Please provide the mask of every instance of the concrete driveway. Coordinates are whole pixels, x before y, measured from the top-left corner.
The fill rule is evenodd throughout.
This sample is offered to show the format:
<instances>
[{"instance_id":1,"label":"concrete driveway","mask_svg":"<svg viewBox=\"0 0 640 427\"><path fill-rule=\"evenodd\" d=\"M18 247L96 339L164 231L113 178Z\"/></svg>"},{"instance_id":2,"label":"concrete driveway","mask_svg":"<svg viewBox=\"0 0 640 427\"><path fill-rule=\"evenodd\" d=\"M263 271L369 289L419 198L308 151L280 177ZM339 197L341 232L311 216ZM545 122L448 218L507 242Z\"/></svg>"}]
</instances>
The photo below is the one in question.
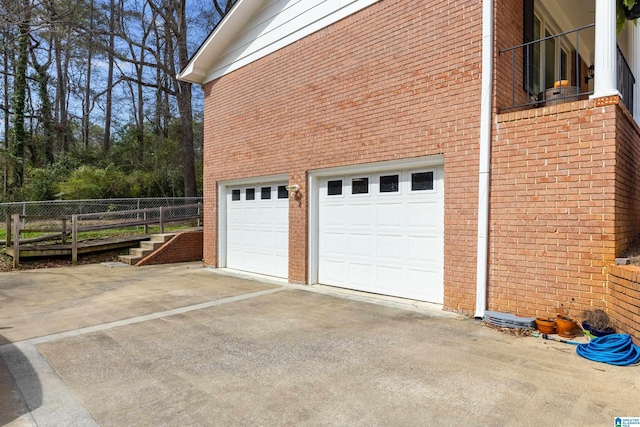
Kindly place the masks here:
<instances>
[{"instance_id":1,"label":"concrete driveway","mask_svg":"<svg viewBox=\"0 0 640 427\"><path fill-rule=\"evenodd\" d=\"M0 425L23 426L95 425L112 426L205 425L498 425L502 426L613 425L614 416L640 416L640 373L637 367L615 367L591 362L575 355L575 347L534 338L518 338L483 327L480 323L440 311L431 306L318 287L294 286L235 277L191 263L167 266L113 268L99 265L0 274L0 404Z\"/></svg>"}]
</instances>

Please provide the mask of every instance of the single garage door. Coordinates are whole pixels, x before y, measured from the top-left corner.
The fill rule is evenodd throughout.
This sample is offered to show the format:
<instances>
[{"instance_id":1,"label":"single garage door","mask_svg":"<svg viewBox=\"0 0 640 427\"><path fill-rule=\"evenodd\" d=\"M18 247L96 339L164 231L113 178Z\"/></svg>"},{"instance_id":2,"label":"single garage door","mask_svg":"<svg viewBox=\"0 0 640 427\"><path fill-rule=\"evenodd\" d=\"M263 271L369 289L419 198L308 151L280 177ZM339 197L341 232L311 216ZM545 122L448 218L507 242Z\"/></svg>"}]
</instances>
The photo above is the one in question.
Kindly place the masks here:
<instances>
[{"instance_id":1,"label":"single garage door","mask_svg":"<svg viewBox=\"0 0 640 427\"><path fill-rule=\"evenodd\" d=\"M284 278L288 278L288 193L285 187L287 183L259 184L228 188L227 195L227 267L240 270Z\"/></svg>"},{"instance_id":2,"label":"single garage door","mask_svg":"<svg viewBox=\"0 0 640 427\"><path fill-rule=\"evenodd\" d=\"M324 178L319 181L319 248L318 283L358 290L437 303L443 303L444 227L444 168L440 166L428 168L369 174Z\"/></svg>"}]
</instances>

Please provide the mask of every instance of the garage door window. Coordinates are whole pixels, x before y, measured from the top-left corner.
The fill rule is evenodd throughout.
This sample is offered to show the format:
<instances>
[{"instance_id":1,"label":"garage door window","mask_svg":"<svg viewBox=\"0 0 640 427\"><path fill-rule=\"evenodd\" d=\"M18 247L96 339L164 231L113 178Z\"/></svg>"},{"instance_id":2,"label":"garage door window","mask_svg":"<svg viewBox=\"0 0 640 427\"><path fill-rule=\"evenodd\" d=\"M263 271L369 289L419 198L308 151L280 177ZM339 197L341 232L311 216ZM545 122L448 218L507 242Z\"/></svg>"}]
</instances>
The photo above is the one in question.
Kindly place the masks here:
<instances>
[{"instance_id":1,"label":"garage door window","mask_svg":"<svg viewBox=\"0 0 640 427\"><path fill-rule=\"evenodd\" d=\"M264 200L271 199L271 187L262 187L261 190L261 199Z\"/></svg>"},{"instance_id":2,"label":"garage door window","mask_svg":"<svg viewBox=\"0 0 640 427\"><path fill-rule=\"evenodd\" d=\"M369 192L369 178L365 177L361 178L353 178L352 181L352 194L368 194Z\"/></svg>"},{"instance_id":3,"label":"garage door window","mask_svg":"<svg viewBox=\"0 0 640 427\"><path fill-rule=\"evenodd\" d=\"M288 192L286 188L286 186L278 186L278 199L287 199L288 197Z\"/></svg>"},{"instance_id":4,"label":"garage door window","mask_svg":"<svg viewBox=\"0 0 640 427\"><path fill-rule=\"evenodd\" d=\"M380 193L393 193L399 191L399 175L388 175L384 176L380 176L380 185L379 189Z\"/></svg>"},{"instance_id":5,"label":"garage door window","mask_svg":"<svg viewBox=\"0 0 640 427\"><path fill-rule=\"evenodd\" d=\"M253 188L247 188L245 192L245 198L248 202L250 200L255 200L255 189Z\"/></svg>"},{"instance_id":6,"label":"garage door window","mask_svg":"<svg viewBox=\"0 0 640 427\"><path fill-rule=\"evenodd\" d=\"M239 201L240 199L240 190L238 189L234 190L232 190L232 201Z\"/></svg>"},{"instance_id":7,"label":"garage door window","mask_svg":"<svg viewBox=\"0 0 640 427\"><path fill-rule=\"evenodd\" d=\"M428 172L416 172L411 174L411 191L425 191L434 190L434 174L432 170Z\"/></svg>"},{"instance_id":8,"label":"garage door window","mask_svg":"<svg viewBox=\"0 0 640 427\"><path fill-rule=\"evenodd\" d=\"M342 180L329 180L327 184L327 192L328 196L331 196L342 195Z\"/></svg>"}]
</instances>

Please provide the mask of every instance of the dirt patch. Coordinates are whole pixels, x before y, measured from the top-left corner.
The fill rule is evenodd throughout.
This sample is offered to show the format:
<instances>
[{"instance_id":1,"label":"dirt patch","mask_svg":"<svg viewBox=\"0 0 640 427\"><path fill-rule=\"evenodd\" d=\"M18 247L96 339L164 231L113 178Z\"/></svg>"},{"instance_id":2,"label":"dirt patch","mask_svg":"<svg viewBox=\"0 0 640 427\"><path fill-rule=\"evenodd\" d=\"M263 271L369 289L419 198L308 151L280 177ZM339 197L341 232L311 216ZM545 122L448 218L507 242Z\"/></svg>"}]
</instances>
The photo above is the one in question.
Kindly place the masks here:
<instances>
[{"instance_id":1,"label":"dirt patch","mask_svg":"<svg viewBox=\"0 0 640 427\"><path fill-rule=\"evenodd\" d=\"M0 247L0 272L4 272L18 270L25 270L47 268L65 267L73 265L70 257L58 257L36 258L25 259L20 261L20 266L16 269L13 268L13 260L11 256L6 255L4 247ZM118 261L119 255L128 253L128 249L116 249L118 250L99 252L90 254L78 255L78 264L94 264L104 262L109 262Z\"/></svg>"},{"instance_id":2,"label":"dirt patch","mask_svg":"<svg viewBox=\"0 0 640 427\"><path fill-rule=\"evenodd\" d=\"M483 326L496 330L509 335L523 337L527 337L532 335L536 330L529 328L510 328L497 326L483 321Z\"/></svg>"}]
</instances>

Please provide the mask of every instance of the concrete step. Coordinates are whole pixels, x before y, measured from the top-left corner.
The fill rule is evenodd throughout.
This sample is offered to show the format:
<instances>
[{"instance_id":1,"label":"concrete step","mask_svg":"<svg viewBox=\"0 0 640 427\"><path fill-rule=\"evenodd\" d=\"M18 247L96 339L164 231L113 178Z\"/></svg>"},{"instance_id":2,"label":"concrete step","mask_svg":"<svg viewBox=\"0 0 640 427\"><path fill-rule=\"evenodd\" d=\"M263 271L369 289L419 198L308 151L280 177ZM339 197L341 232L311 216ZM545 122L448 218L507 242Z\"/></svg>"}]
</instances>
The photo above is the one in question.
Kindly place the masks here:
<instances>
[{"instance_id":1,"label":"concrete step","mask_svg":"<svg viewBox=\"0 0 640 427\"><path fill-rule=\"evenodd\" d=\"M129 252L130 254L131 255L143 258L150 254L154 251L153 249L133 248L131 248Z\"/></svg>"},{"instance_id":2,"label":"concrete step","mask_svg":"<svg viewBox=\"0 0 640 427\"><path fill-rule=\"evenodd\" d=\"M154 234L150 236L150 240L140 242L139 248L131 248L129 251L129 255L120 255L119 260L124 263L131 265L135 265L139 261L155 251L176 235L176 233L165 233L161 234Z\"/></svg>"},{"instance_id":3,"label":"concrete step","mask_svg":"<svg viewBox=\"0 0 640 427\"><path fill-rule=\"evenodd\" d=\"M122 262L131 265L135 265L138 261L142 259L142 257L140 257L132 255L121 255L117 258Z\"/></svg>"},{"instance_id":4,"label":"concrete step","mask_svg":"<svg viewBox=\"0 0 640 427\"><path fill-rule=\"evenodd\" d=\"M175 233L164 233L162 234L154 234L150 236L150 241L153 242L161 242L163 243L168 241L177 234Z\"/></svg>"},{"instance_id":5,"label":"concrete step","mask_svg":"<svg viewBox=\"0 0 640 427\"><path fill-rule=\"evenodd\" d=\"M140 248L147 250L151 250L154 251L161 247L166 242L162 241L155 241L149 240L151 241L146 241L140 242Z\"/></svg>"}]
</instances>

